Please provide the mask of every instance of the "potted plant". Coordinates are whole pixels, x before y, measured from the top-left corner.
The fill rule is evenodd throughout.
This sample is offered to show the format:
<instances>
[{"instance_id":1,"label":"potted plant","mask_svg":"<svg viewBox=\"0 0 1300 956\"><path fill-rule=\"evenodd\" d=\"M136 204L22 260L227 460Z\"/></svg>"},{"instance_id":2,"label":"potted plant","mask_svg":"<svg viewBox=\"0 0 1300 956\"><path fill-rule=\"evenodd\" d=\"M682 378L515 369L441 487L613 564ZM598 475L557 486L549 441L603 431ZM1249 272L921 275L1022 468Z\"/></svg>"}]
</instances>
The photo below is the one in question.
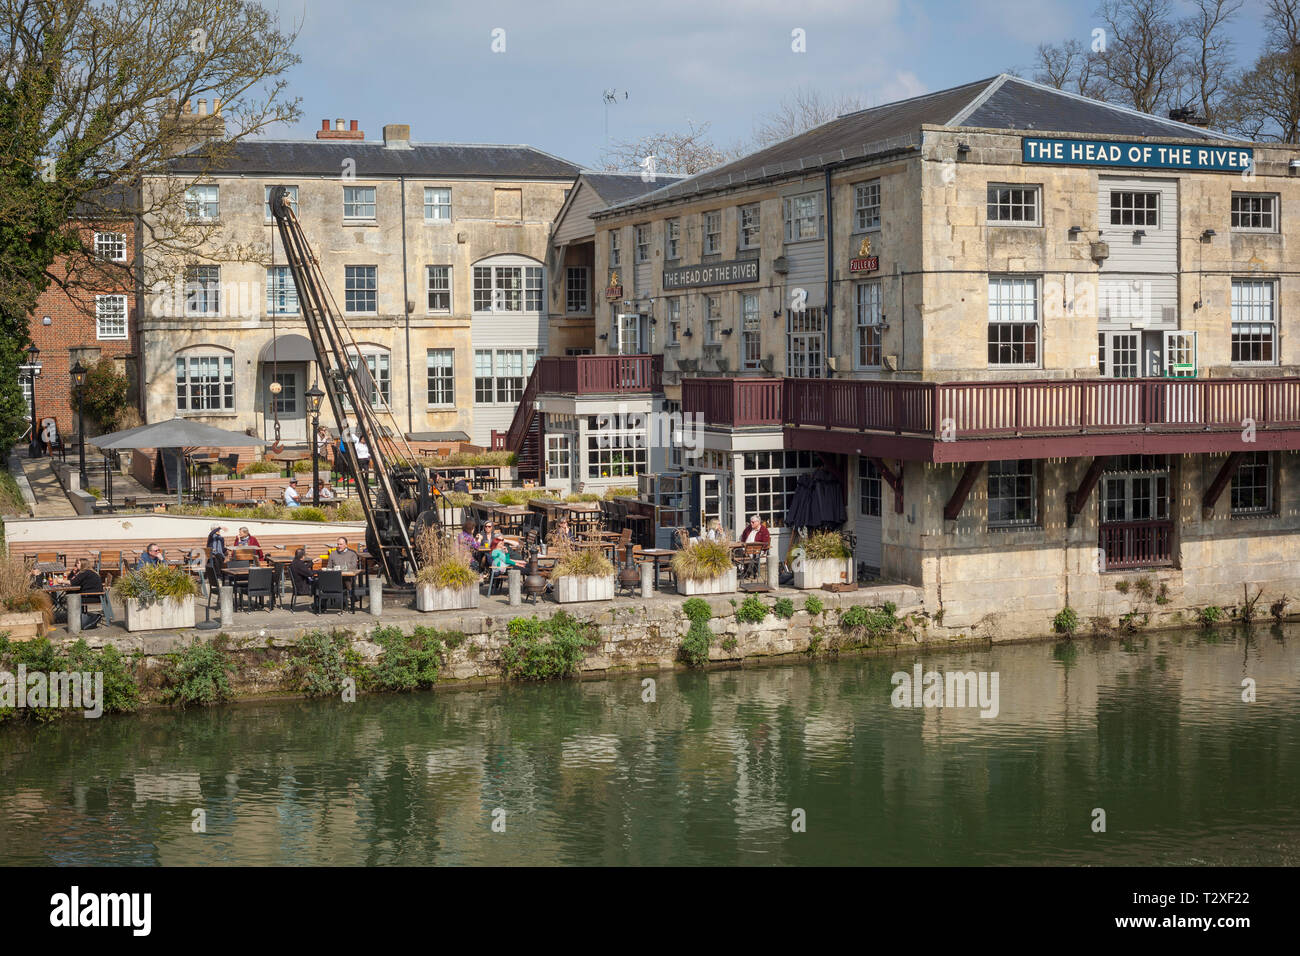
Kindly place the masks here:
<instances>
[{"instance_id":1,"label":"potted plant","mask_svg":"<svg viewBox=\"0 0 1300 956\"><path fill-rule=\"evenodd\" d=\"M599 551L563 548L551 552L558 556L550 577L556 599L559 603L571 603L587 601L612 600L614 596L615 584L613 564Z\"/></svg>"},{"instance_id":2,"label":"potted plant","mask_svg":"<svg viewBox=\"0 0 1300 956\"><path fill-rule=\"evenodd\" d=\"M842 538L836 531L826 531L811 534L790 550L789 558L794 577L793 586L802 589L816 589L828 584L854 581L852 566L852 555Z\"/></svg>"},{"instance_id":3,"label":"potted plant","mask_svg":"<svg viewBox=\"0 0 1300 956\"><path fill-rule=\"evenodd\" d=\"M473 609L479 606L478 574L470 567L470 556L462 549L448 546L437 527L427 527L417 538L415 544L421 558L421 567L416 577L415 600L416 609L425 612L442 610Z\"/></svg>"},{"instance_id":4,"label":"potted plant","mask_svg":"<svg viewBox=\"0 0 1300 956\"><path fill-rule=\"evenodd\" d=\"M0 632L7 632L11 641L25 641L40 637L52 622L53 606L50 596L41 590L32 588L28 570L22 561L6 557L0 559Z\"/></svg>"},{"instance_id":5,"label":"potted plant","mask_svg":"<svg viewBox=\"0 0 1300 956\"><path fill-rule=\"evenodd\" d=\"M124 574L113 586L114 593L123 601L125 624L128 631L193 628L195 624L195 598L199 592L198 582L192 575L181 569L155 563Z\"/></svg>"},{"instance_id":6,"label":"potted plant","mask_svg":"<svg viewBox=\"0 0 1300 956\"><path fill-rule=\"evenodd\" d=\"M731 558L730 548L724 542L701 539L673 555L672 564L679 594L691 595L730 593L738 590L737 569Z\"/></svg>"}]
</instances>

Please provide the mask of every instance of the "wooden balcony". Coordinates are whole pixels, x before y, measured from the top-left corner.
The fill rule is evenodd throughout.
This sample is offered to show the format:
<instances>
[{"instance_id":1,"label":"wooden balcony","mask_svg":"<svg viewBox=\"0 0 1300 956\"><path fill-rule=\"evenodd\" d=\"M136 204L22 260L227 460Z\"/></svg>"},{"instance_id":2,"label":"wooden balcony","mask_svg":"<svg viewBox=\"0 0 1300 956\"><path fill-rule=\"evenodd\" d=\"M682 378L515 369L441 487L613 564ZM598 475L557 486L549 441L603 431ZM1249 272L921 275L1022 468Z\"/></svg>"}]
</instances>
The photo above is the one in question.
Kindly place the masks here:
<instances>
[{"instance_id":1,"label":"wooden balcony","mask_svg":"<svg viewBox=\"0 0 1300 956\"><path fill-rule=\"evenodd\" d=\"M638 392L656 392L662 390L663 356L659 355L634 355L543 357L537 361L538 392L542 394L585 395Z\"/></svg>"},{"instance_id":2,"label":"wooden balcony","mask_svg":"<svg viewBox=\"0 0 1300 956\"><path fill-rule=\"evenodd\" d=\"M1122 570L1149 567L1166 566L1173 563L1173 523L1169 521L1137 521L1117 523L1104 523L1100 525L1099 544L1104 556L1104 570Z\"/></svg>"},{"instance_id":3,"label":"wooden balcony","mask_svg":"<svg viewBox=\"0 0 1300 956\"><path fill-rule=\"evenodd\" d=\"M1300 379L1109 379L947 383L832 379L696 378L683 381L683 413L701 413L706 424L736 427L766 424L786 427L786 447L824 451L843 451L933 462L1140 453L1183 453L1243 450L1264 450L1300 448ZM846 432L861 440L846 442Z\"/></svg>"}]
</instances>

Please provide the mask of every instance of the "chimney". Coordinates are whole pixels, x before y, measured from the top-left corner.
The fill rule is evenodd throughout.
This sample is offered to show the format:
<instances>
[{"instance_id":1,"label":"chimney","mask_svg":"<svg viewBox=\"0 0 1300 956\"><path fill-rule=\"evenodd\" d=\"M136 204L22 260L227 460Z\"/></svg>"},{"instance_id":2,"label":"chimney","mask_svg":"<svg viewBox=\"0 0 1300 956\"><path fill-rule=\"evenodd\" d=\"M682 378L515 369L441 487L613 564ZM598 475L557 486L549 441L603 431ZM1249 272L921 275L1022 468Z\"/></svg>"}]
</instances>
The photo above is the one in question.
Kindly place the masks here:
<instances>
[{"instance_id":1,"label":"chimney","mask_svg":"<svg viewBox=\"0 0 1300 956\"><path fill-rule=\"evenodd\" d=\"M207 100L201 97L198 101L198 116L207 116Z\"/></svg>"},{"instance_id":2,"label":"chimney","mask_svg":"<svg viewBox=\"0 0 1300 956\"><path fill-rule=\"evenodd\" d=\"M197 110L193 109L192 101L187 99L181 104L177 113L163 116L159 128L167 133L166 149L171 156L187 151L198 144L213 140L223 140L226 134L224 118L221 114L221 99L214 98L212 102L212 112L209 114L207 98L197 99ZM168 110L177 110L177 103L173 100L168 103Z\"/></svg>"},{"instance_id":3,"label":"chimney","mask_svg":"<svg viewBox=\"0 0 1300 956\"><path fill-rule=\"evenodd\" d=\"M316 139L321 140L364 140L365 133L359 129L357 120L350 120L350 128L345 128L345 119L339 118L332 122L328 119L322 119L320 129L316 133Z\"/></svg>"},{"instance_id":4,"label":"chimney","mask_svg":"<svg viewBox=\"0 0 1300 956\"><path fill-rule=\"evenodd\" d=\"M388 124L383 127L383 135L385 148L410 148L410 124Z\"/></svg>"}]
</instances>

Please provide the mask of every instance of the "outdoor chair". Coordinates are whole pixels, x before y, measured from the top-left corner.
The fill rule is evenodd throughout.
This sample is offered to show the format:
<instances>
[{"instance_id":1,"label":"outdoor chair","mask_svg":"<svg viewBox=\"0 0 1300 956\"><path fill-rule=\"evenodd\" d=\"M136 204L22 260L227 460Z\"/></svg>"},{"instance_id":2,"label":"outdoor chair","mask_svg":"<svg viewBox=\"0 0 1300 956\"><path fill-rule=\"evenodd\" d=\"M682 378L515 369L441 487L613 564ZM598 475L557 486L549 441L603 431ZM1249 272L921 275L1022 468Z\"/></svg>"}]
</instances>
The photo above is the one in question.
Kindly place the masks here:
<instances>
[{"instance_id":1,"label":"outdoor chair","mask_svg":"<svg viewBox=\"0 0 1300 956\"><path fill-rule=\"evenodd\" d=\"M102 575L106 572L112 572L120 574L122 569L122 556L121 551L99 551L96 556L95 567L96 572Z\"/></svg>"},{"instance_id":2,"label":"outdoor chair","mask_svg":"<svg viewBox=\"0 0 1300 956\"><path fill-rule=\"evenodd\" d=\"M248 494L250 498L259 502L263 501L268 499L267 486L252 486L249 490Z\"/></svg>"},{"instance_id":3,"label":"outdoor chair","mask_svg":"<svg viewBox=\"0 0 1300 956\"><path fill-rule=\"evenodd\" d=\"M250 568L252 565L252 560L245 558L234 558L227 563L226 567L233 569Z\"/></svg>"},{"instance_id":4,"label":"outdoor chair","mask_svg":"<svg viewBox=\"0 0 1300 956\"><path fill-rule=\"evenodd\" d=\"M326 604L336 605L341 612L349 596L344 584L342 571L326 569L320 571L317 575L315 583L315 593L313 605L314 610L319 613Z\"/></svg>"},{"instance_id":5,"label":"outdoor chair","mask_svg":"<svg viewBox=\"0 0 1300 956\"><path fill-rule=\"evenodd\" d=\"M274 573L272 569L266 568L255 568L250 571L245 584L236 593L248 601L251 610L252 599L256 598L260 609L270 610L274 603Z\"/></svg>"},{"instance_id":6,"label":"outdoor chair","mask_svg":"<svg viewBox=\"0 0 1300 956\"><path fill-rule=\"evenodd\" d=\"M227 455L218 457L217 461L228 468L232 474L236 472L239 457L238 453L232 453Z\"/></svg>"},{"instance_id":7,"label":"outdoor chair","mask_svg":"<svg viewBox=\"0 0 1300 956\"><path fill-rule=\"evenodd\" d=\"M294 574L290 571L291 584L290 605L288 609L292 612L296 611L296 598L300 596L307 597L314 597L314 586L312 578Z\"/></svg>"}]
</instances>

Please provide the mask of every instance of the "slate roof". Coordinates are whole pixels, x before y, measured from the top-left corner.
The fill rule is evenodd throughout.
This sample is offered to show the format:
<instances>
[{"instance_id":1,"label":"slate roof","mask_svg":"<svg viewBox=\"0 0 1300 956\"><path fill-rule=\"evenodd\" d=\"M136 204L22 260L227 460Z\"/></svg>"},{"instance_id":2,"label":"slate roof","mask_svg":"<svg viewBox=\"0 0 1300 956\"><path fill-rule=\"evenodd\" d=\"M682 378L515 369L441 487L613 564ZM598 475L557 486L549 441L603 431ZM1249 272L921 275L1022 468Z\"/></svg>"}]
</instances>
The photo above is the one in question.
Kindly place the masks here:
<instances>
[{"instance_id":1,"label":"slate roof","mask_svg":"<svg viewBox=\"0 0 1300 956\"><path fill-rule=\"evenodd\" d=\"M843 115L810 130L648 194L623 201L607 211L613 213L737 185L820 169L830 164L918 146L922 125L1159 137L1168 139L1239 140L1232 136L1058 90L1006 73L956 87Z\"/></svg>"},{"instance_id":2,"label":"slate roof","mask_svg":"<svg viewBox=\"0 0 1300 956\"><path fill-rule=\"evenodd\" d=\"M615 173L586 171L581 176L607 205L621 202L644 195L680 181L686 177L676 176L657 175L654 182L646 182L641 177L641 173Z\"/></svg>"},{"instance_id":3,"label":"slate roof","mask_svg":"<svg viewBox=\"0 0 1300 956\"><path fill-rule=\"evenodd\" d=\"M412 143L409 148L390 148L378 141L260 140L252 139L235 143L213 172L228 174L269 174L319 176L337 176L345 160L354 159L358 178L405 175L428 178L574 179L580 171L580 166L526 145L454 144ZM203 171L208 167L194 149L171 161L177 172Z\"/></svg>"}]
</instances>

